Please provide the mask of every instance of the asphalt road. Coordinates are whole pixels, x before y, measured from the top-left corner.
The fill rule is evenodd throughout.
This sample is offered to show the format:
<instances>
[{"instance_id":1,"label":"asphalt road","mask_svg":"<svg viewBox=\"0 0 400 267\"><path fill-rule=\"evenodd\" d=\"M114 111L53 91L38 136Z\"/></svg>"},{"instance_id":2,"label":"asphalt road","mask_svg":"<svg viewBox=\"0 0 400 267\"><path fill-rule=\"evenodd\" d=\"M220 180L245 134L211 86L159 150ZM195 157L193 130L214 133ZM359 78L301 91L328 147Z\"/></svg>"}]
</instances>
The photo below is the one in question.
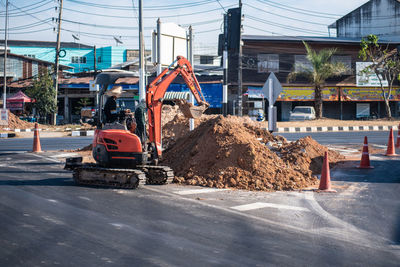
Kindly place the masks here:
<instances>
[{"instance_id":1,"label":"asphalt road","mask_svg":"<svg viewBox=\"0 0 400 267\"><path fill-rule=\"evenodd\" d=\"M41 146L43 151L56 150L71 150L81 148L91 143L92 143L93 137L57 137L53 138L40 138ZM9 138L7 139L0 139L0 151L31 151L33 146L33 138Z\"/></svg>"},{"instance_id":2,"label":"asphalt road","mask_svg":"<svg viewBox=\"0 0 400 267\"><path fill-rule=\"evenodd\" d=\"M342 181L345 185L339 188L339 194L319 194L312 192L278 192L274 193L219 190L208 191L204 188L172 185L162 186L142 186L136 190L116 190L74 186L70 173L62 170L62 166L57 160L57 153L38 154L9 152L2 151L0 157L0 266L164 266L368 266L397 266L400 261L399 215L399 198L400 184L387 180L383 191L360 189L347 181ZM363 179L359 176L353 177L349 174L352 181ZM390 204L381 210L380 204ZM397 169L400 161L393 161ZM377 201L375 197L380 197L382 202ZM365 183L368 188L372 183Z\"/></svg>"}]
</instances>

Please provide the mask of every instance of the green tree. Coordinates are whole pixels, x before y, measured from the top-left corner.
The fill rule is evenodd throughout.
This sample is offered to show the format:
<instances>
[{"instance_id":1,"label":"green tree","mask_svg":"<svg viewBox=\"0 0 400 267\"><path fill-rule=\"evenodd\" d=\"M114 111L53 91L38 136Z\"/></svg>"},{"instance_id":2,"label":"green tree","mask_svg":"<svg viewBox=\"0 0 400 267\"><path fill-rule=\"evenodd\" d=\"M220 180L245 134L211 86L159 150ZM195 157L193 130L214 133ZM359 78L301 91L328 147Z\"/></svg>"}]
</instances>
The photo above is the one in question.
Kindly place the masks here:
<instances>
[{"instance_id":1,"label":"green tree","mask_svg":"<svg viewBox=\"0 0 400 267\"><path fill-rule=\"evenodd\" d=\"M48 71L47 70L39 72L38 77L34 79L32 87L26 91L27 95L36 100L32 105L33 108L36 108L37 113L42 117L45 117L47 123L47 115L54 113L57 109L57 107L54 100L55 96L55 90L53 85L53 81Z\"/></svg>"},{"instance_id":2,"label":"green tree","mask_svg":"<svg viewBox=\"0 0 400 267\"><path fill-rule=\"evenodd\" d=\"M390 49L386 46L385 48L378 43L378 37L372 34L362 39L361 44L361 49L358 56L364 60L368 60L372 62L372 64L363 70L361 71L365 73L371 72L375 73L378 78L383 99L385 103L386 113L387 116L390 120L392 118L389 101L392 92L393 86L394 81L399 78L400 68L400 60L399 55L397 49L388 50ZM384 81L388 81L388 86L384 86Z\"/></svg>"},{"instance_id":3,"label":"green tree","mask_svg":"<svg viewBox=\"0 0 400 267\"><path fill-rule=\"evenodd\" d=\"M332 62L331 59L333 55L337 52L337 48L323 49L319 51L313 50L307 43L303 41L307 54L307 58L310 62L313 68L308 68L304 66L295 66L295 70L288 74L288 81L294 81L298 76L305 77L308 81L312 83L314 87L314 103L316 114L316 118L322 118L322 90L324 87L326 79L343 74L349 69L341 62Z\"/></svg>"}]
</instances>

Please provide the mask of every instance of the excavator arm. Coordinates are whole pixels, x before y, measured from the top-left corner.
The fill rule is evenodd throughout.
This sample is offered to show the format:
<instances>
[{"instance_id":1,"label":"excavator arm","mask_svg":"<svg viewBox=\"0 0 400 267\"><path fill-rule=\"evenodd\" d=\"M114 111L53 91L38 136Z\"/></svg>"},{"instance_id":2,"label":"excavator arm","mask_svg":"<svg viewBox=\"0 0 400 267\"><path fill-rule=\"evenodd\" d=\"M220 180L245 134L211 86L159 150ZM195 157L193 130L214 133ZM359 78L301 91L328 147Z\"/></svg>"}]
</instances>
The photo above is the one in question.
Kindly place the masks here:
<instances>
[{"instance_id":1,"label":"excavator arm","mask_svg":"<svg viewBox=\"0 0 400 267\"><path fill-rule=\"evenodd\" d=\"M149 136L150 142L155 144L155 148L157 152L158 157L160 157L162 153L161 140L161 113L164 96L169 86L180 73L185 82L194 96L199 106L187 107L185 108L180 106L185 116L190 118L197 117L203 113L205 109L207 109L209 105L205 100L204 96L202 93L201 88L196 78L191 65L187 59L179 55L176 60L150 83L147 87L146 98L146 102L148 110ZM169 68L177 63L173 69Z\"/></svg>"}]
</instances>

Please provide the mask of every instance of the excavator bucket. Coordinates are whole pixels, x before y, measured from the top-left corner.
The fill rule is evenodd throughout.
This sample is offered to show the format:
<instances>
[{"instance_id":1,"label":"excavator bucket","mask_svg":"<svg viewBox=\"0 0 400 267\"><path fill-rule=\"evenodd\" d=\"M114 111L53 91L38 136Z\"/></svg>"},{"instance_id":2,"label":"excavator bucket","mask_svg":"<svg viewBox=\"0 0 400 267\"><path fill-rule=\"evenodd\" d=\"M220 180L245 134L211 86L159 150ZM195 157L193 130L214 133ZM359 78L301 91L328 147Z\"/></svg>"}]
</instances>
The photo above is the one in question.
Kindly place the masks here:
<instances>
[{"instance_id":1,"label":"excavator bucket","mask_svg":"<svg viewBox=\"0 0 400 267\"><path fill-rule=\"evenodd\" d=\"M181 100L176 100L175 102L179 107L181 111L187 119L188 118L197 118L201 117L204 112L208 107L205 105L195 106L185 100L179 99Z\"/></svg>"}]
</instances>

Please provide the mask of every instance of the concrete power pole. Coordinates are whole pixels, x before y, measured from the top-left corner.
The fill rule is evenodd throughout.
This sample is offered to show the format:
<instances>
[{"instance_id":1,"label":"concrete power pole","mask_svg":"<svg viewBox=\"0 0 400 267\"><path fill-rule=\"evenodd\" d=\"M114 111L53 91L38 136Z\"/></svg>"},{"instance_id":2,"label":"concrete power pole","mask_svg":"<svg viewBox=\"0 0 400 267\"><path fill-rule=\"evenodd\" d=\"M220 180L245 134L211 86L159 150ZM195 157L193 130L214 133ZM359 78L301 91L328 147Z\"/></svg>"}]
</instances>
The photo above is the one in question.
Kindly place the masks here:
<instances>
[{"instance_id":1,"label":"concrete power pole","mask_svg":"<svg viewBox=\"0 0 400 267\"><path fill-rule=\"evenodd\" d=\"M189 35L187 39L189 39L188 54L188 60L192 66L194 72L194 63L193 44L193 32L191 24L189 27ZM190 131L194 130L194 119L192 118L190 119L189 120L189 127ZM192 105L194 105L194 98L192 93L190 93L190 100L189 100Z\"/></svg>"},{"instance_id":2,"label":"concrete power pole","mask_svg":"<svg viewBox=\"0 0 400 267\"><path fill-rule=\"evenodd\" d=\"M242 33L241 35L242 25L241 14L242 4L241 0L239 0L240 16L239 38L239 45L238 64L238 116L243 116L243 112L242 95L242 38Z\"/></svg>"},{"instance_id":3,"label":"concrete power pole","mask_svg":"<svg viewBox=\"0 0 400 267\"><path fill-rule=\"evenodd\" d=\"M222 107L223 115L227 117L228 109L227 111L228 95L228 45L228 13L224 14L224 36L223 61L223 96Z\"/></svg>"},{"instance_id":4,"label":"concrete power pole","mask_svg":"<svg viewBox=\"0 0 400 267\"><path fill-rule=\"evenodd\" d=\"M143 17L142 19L143 11L143 5L142 0L139 0L139 101L147 99L146 98L145 83L145 77L144 79L145 73L144 65L145 61L144 55L143 32Z\"/></svg>"},{"instance_id":5,"label":"concrete power pole","mask_svg":"<svg viewBox=\"0 0 400 267\"><path fill-rule=\"evenodd\" d=\"M55 95L55 100L56 110L53 115L52 124L55 125L56 125L57 108L58 100L57 102L58 92L58 82L59 62L60 42L61 26L62 12L63 4L63 0L60 0L60 4L58 22L57 41L56 49L55 66L55 77L54 81Z\"/></svg>"},{"instance_id":6,"label":"concrete power pole","mask_svg":"<svg viewBox=\"0 0 400 267\"><path fill-rule=\"evenodd\" d=\"M6 110L6 97L7 79L7 51L8 41L7 37L8 33L8 6L9 2L10 1L6 0L6 7L5 26L5 33L4 52L4 68L3 75L4 73L3 86L3 109Z\"/></svg>"}]
</instances>

